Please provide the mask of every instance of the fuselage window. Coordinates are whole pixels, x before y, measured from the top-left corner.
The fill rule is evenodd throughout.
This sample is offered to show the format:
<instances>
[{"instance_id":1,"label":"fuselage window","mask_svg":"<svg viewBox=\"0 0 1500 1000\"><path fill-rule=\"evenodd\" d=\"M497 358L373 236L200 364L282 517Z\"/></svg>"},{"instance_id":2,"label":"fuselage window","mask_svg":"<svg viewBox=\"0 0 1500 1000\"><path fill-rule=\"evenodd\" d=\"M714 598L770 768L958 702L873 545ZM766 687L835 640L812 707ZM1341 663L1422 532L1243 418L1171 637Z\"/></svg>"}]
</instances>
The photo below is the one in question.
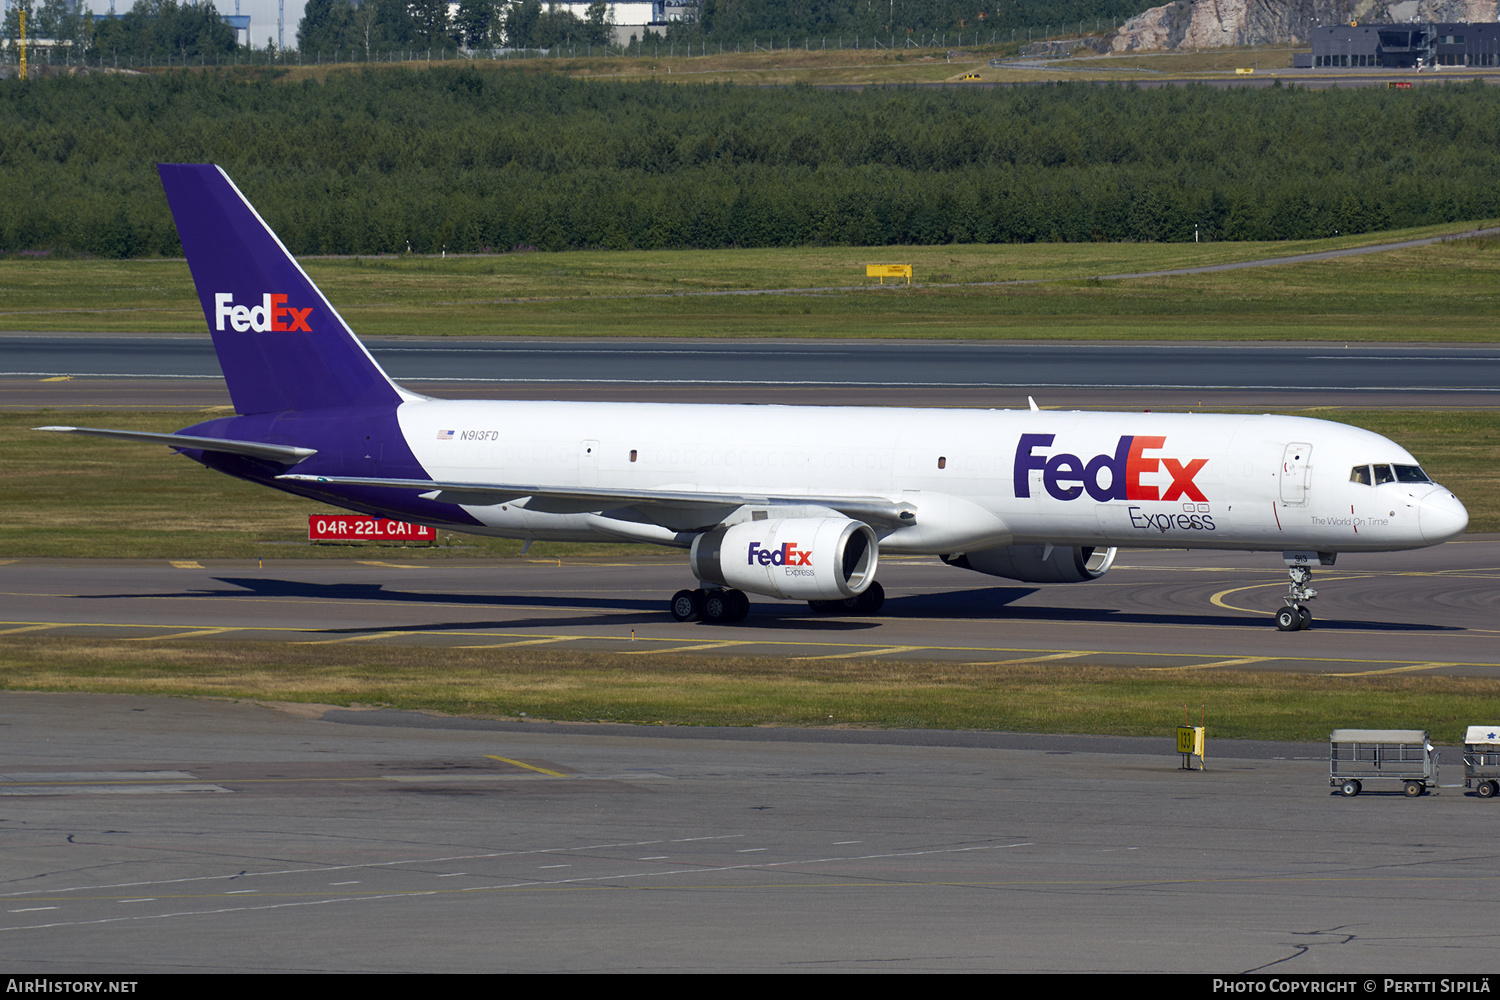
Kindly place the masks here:
<instances>
[{"instance_id":1,"label":"fuselage window","mask_svg":"<svg viewBox=\"0 0 1500 1000\"><path fill-rule=\"evenodd\" d=\"M1395 481L1395 476L1390 466L1383 464L1373 466L1375 477L1375 484L1379 485Z\"/></svg>"},{"instance_id":2,"label":"fuselage window","mask_svg":"<svg viewBox=\"0 0 1500 1000\"><path fill-rule=\"evenodd\" d=\"M1370 470L1368 466L1357 466L1352 469L1350 479L1351 482L1365 485L1373 485Z\"/></svg>"}]
</instances>

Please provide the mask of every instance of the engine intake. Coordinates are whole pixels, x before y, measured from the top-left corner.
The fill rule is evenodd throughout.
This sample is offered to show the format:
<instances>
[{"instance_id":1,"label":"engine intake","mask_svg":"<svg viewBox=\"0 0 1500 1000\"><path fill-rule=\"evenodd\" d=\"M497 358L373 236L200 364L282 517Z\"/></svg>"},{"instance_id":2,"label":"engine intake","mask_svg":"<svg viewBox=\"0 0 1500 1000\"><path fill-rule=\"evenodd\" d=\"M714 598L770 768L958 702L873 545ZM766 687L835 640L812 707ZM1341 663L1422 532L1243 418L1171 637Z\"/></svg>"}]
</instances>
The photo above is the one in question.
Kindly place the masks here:
<instances>
[{"instance_id":1,"label":"engine intake","mask_svg":"<svg viewBox=\"0 0 1500 1000\"><path fill-rule=\"evenodd\" d=\"M878 540L872 527L845 517L791 518L744 522L700 534L692 544L689 566L700 581L782 599L801 600L839 600L861 594L874 579L878 562Z\"/></svg>"}]
</instances>

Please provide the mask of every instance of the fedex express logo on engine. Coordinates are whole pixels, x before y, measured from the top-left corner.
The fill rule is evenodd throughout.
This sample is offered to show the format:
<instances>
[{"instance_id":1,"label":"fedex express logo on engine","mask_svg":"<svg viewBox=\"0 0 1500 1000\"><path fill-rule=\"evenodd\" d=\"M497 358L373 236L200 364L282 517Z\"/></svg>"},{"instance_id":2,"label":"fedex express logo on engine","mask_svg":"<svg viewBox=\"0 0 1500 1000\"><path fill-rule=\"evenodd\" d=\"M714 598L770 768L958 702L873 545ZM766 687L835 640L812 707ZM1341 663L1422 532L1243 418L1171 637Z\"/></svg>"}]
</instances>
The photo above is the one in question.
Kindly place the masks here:
<instances>
[{"instance_id":1,"label":"fedex express logo on engine","mask_svg":"<svg viewBox=\"0 0 1500 1000\"><path fill-rule=\"evenodd\" d=\"M799 550L796 542L788 542L774 548L764 548L759 542L753 541L748 544L747 565L778 566L810 566L812 554L811 550Z\"/></svg>"},{"instance_id":2,"label":"fedex express logo on engine","mask_svg":"<svg viewBox=\"0 0 1500 1000\"><path fill-rule=\"evenodd\" d=\"M1046 493L1057 500L1074 500L1085 492L1098 503L1113 500L1157 501L1188 500L1206 502L1207 498L1193 481L1209 459L1198 458L1187 461L1149 454L1164 449L1166 436L1121 436L1114 454L1099 454L1085 461L1076 455L1067 453L1038 454L1037 449L1050 449L1055 438L1053 434L1023 434L1018 442L1013 472L1015 497L1030 498L1030 473L1038 470ZM1142 476L1165 472L1171 479L1165 487L1143 483Z\"/></svg>"},{"instance_id":3,"label":"fedex express logo on engine","mask_svg":"<svg viewBox=\"0 0 1500 1000\"><path fill-rule=\"evenodd\" d=\"M225 331L227 322L236 332L311 332L307 322L313 307L300 309L286 305L287 295L267 293L263 295L261 303L255 307L234 304L232 293L215 293L215 326L217 331Z\"/></svg>"}]
</instances>

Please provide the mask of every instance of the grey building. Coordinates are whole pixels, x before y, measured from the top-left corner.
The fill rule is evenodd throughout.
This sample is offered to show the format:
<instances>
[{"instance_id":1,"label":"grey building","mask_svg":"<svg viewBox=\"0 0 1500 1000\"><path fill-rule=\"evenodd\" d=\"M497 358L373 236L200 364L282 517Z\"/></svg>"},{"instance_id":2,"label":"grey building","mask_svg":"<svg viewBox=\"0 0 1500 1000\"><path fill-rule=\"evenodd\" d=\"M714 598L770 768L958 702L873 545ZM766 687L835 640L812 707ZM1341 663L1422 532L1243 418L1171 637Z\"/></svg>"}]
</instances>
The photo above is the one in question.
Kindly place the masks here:
<instances>
[{"instance_id":1,"label":"grey building","mask_svg":"<svg viewBox=\"0 0 1500 1000\"><path fill-rule=\"evenodd\" d=\"M1312 30L1312 68L1378 67L1382 68L1453 67L1500 67L1500 23L1412 22L1397 24L1343 24L1317 27Z\"/></svg>"}]
</instances>

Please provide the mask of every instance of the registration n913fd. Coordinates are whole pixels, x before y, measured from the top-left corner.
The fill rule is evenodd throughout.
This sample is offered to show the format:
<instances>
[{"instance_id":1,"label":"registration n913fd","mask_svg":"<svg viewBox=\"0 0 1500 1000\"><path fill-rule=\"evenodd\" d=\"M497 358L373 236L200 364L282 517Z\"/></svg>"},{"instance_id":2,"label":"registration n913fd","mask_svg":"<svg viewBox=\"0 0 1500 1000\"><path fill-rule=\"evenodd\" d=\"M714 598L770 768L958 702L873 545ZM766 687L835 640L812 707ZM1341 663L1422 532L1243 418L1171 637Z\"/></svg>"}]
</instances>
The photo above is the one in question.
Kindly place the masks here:
<instances>
[{"instance_id":1,"label":"registration n913fd","mask_svg":"<svg viewBox=\"0 0 1500 1000\"><path fill-rule=\"evenodd\" d=\"M441 400L418 395L393 383L224 172L212 165L161 165L161 175L237 414L166 435L68 426L45 429L163 443L218 471L345 508L464 532L532 540L625 540L683 547L695 585L676 594L668 606L678 620L736 621L748 613L747 593L810 603L819 612L873 614L884 602L877 576L880 553L934 553L953 566L1025 582L1084 582L1107 573L1120 546L1281 551L1292 579L1276 622L1284 631L1308 627L1311 567L1332 564L1338 552L1412 549L1441 543L1465 531L1468 513L1454 495L1428 478L1413 455L1380 435L1338 423L1279 416L930 409Z\"/></svg>"}]
</instances>

